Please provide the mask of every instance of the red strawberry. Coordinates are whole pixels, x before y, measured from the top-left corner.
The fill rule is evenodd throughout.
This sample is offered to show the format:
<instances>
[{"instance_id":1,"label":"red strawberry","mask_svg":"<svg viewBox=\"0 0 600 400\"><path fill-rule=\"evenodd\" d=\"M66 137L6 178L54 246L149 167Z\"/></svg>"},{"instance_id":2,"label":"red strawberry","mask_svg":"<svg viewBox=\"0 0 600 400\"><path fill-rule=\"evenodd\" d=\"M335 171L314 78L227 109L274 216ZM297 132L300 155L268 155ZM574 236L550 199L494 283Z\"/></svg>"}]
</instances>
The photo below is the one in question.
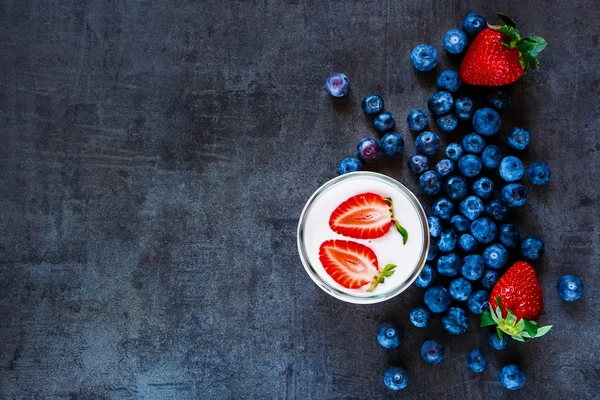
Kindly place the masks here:
<instances>
[{"instance_id":1,"label":"red strawberry","mask_svg":"<svg viewBox=\"0 0 600 400\"><path fill-rule=\"evenodd\" d=\"M353 238L360 239L370 239L379 238L389 231L390 227L395 223L396 227L403 237L404 245L408 238L408 234L404 228L393 218L392 207L392 200L373 193L363 193L352 197L340 204L333 212L330 217L329 224L332 230L339 234Z\"/></svg>"},{"instance_id":2,"label":"red strawberry","mask_svg":"<svg viewBox=\"0 0 600 400\"><path fill-rule=\"evenodd\" d=\"M319 258L326 272L339 284L346 288L353 289L357 289L371 282L371 285L367 291L372 291L379 283L383 283L385 278L391 276L395 271L396 266L392 264L388 264L383 270L379 271L378 260L373 250L366 246L356 242L341 240L329 240L322 243L319 250Z\"/></svg>"},{"instance_id":3,"label":"red strawberry","mask_svg":"<svg viewBox=\"0 0 600 400\"><path fill-rule=\"evenodd\" d=\"M540 317L544 308L542 293L536 272L532 266L526 262L520 261L512 265L497 282L490 295L490 311L485 311L482 316L481 326L496 325L498 334L501 339L504 332L516 340L523 341L542 336L550 330L551 326L537 327L537 321Z\"/></svg>"},{"instance_id":4,"label":"red strawberry","mask_svg":"<svg viewBox=\"0 0 600 400\"><path fill-rule=\"evenodd\" d=\"M504 21L506 25L490 25L477 35L469 47L460 67L460 76L462 81L472 85L495 86L501 86L513 83L522 76L527 66L533 70L537 70L539 63L536 56L548 45L542 37L531 35L522 39L519 34L513 21L502 14L498 14Z\"/></svg>"}]
</instances>

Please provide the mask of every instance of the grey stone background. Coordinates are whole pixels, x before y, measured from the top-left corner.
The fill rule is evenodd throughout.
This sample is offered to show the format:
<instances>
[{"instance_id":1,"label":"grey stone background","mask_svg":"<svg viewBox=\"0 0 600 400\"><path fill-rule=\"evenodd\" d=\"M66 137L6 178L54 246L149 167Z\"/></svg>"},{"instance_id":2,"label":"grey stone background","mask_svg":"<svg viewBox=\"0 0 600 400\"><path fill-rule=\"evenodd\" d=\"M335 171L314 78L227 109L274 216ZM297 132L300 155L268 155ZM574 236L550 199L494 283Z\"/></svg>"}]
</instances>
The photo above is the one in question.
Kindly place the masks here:
<instances>
[{"instance_id":1,"label":"grey stone background","mask_svg":"<svg viewBox=\"0 0 600 400\"><path fill-rule=\"evenodd\" d=\"M598 173L600 169L599 106L600 75L598 67L600 13L594 0L512 1L280 1L2 0L0 12L0 399L380 399L384 398L443 399L591 399L600 397L598 298L600 230ZM485 344L485 334L473 316L469 334L458 337L445 336L436 320L430 330L417 330L408 323L408 310L421 302L422 291L415 287L387 303L369 306L347 305L321 292L305 274L296 252L295 228L303 204L318 186L334 176L338 161L350 154L358 138L376 135L360 110L361 97L374 91L383 95L407 143L406 155L414 150L413 137L405 128L404 117L412 108L423 108L434 87L435 74L417 74L410 65L409 52L417 43L432 43L440 50L443 65L457 65L441 51L441 37L473 9L490 16L498 9L514 17L524 32L544 36L550 44L541 56L542 68L514 85L512 109L504 115L504 132L517 123L531 130L533 141L523 160L547 160L554 174L550 186L532 189L527 205L514 214L524 233L541 235L548 251L537 267L547 302L543 322L555 324L548 336L527 344L511 343L504 352L495 352ZM374 338L379 322L392 318L405 328L405 342L393 352L381 349ZM576 304L564 304L555 293L556 281L567 272L583 277L587 294ZM527 372L526 386L512 394L499 387L496 376L504 362L518 361ZM333 71L344 71L353 81L348 99L336 103L324 93L324 80ZM410 387L398 396L384 388L381 374L391 364L403 365L410 373ZM418 356L421 343L435 337L447 343L447 359L439 366L428 366ZM373 166L417 191L416 180L408 174L404 159ZM469 373L464 362L467 350L481 346L491 360L484 374Z\"/></svg>"}]
</instances>

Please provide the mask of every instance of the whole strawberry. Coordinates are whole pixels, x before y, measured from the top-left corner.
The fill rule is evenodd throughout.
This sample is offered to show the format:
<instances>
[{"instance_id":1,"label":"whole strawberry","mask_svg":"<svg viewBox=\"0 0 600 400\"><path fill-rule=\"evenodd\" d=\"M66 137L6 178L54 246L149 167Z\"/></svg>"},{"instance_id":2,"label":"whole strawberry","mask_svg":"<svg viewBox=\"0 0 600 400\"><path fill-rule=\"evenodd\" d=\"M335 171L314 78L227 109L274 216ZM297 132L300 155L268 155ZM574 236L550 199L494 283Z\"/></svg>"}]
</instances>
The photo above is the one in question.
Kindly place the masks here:
<instances>
[{"instance_id":1,"label":"whole strawberry","mask_svg":"<svg viewBox=\"0 0 600 400\"><path fill-rule=\"evenodd\" d=\"M513 339L524 342L530 339L542 336L548 332L552 326L537 327L537 322L543 311L544 307L542 294L537 275L533 267L525 261L519 261L512 265L497 282L490 295L490 309L482 314L481 326L496 325L498 336L502 339L504 333L510 335Z\"/></svg>"},{"instance_id":2,"label":"whole strawberry","mask_svg":"<svg viewBox=\"0 0 600 400\"><path fill-rule=\"evenodd\" d=\"M505 25L490 25L477 35L469 47L460 67L460 77L463 82L474 85L493 86L501 86L511 84L520 78L528 66L533 70L537 70L539 63L536 56L548 45L542 37L532 35L522 38L517 31L515 23L508 16L498 13L499 17L504 21Z\"/></svg>"}]
</instances>

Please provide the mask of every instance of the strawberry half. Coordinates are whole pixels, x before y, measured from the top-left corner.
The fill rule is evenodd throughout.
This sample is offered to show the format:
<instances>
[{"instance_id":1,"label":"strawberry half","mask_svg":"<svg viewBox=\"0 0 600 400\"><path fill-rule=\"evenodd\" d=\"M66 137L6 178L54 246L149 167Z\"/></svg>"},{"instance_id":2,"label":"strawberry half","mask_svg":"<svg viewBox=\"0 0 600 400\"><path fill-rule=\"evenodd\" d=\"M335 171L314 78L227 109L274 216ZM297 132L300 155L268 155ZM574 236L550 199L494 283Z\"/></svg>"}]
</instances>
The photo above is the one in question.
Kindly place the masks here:
<instances>
[{"instance_id":1,"label":"strawberry half","mask_svg":"<svg viewBox=\"0 0 600 400\"><path fill-rule=\"evenodd\" d=\"M396 266L392 264L388 264L383 270L379 271L378 260L373 250L366 246L356 242L341 240L329 240L322 243L319 250L319 258L325 270L332 278L336 282L346 288L351 289L357 289L369 283L371 284L367 291L372 291L379 283L383 283L385 278L391 276L395 271Z\"/></svg>"},{"instance_id":2,"label":"strawberry half","mask_svg":"<svg viewBox=\"0 0 600 400\"><path fill-rule=\"evenodd\" d=\"M510 335L513 339L524 342L530 339L542 336L548 332L552 326L537 327L537 321L543 312L544 306L541 289L536 272L532 266L526 262L520 261L512 265L497 282L490 295L490 310L483 313L480 326L497 325L498 336L502 339L504 333Z\"/></svg>"},{"instance_id":3,"label":"strawberry half","mask_svg":"<svg viewBox=\"0 0 600 400\"><path fill-rule=\"evenodd\" d=\"M521 38L512 19L498 12L499 17L504 21L505 25L490 25L477 35L469 47L460 67L460 77L463 82L474 85L493 86L501 86L513 83L521 77L528 66L533 70L537 70L539 63L537 56L546 47L547 43L543 38L533 35Z\"/></svg>"},{"instance_id":4,"label":"strawberry half","mask_svg":"<svg viewBox=\"0 0 600 400\"><path fill-rule=\"evenodd\" d=\"M357 239L372 239L381 237L389 231L390 227L394 224L402 236L404 245L408 239L408 233L393 216L391 198L386 198L374 193L363 193L349 198L338 206L333 212L330 217L329 224L332 230L337 233L349 237Z\"/></svg>"}]
</instances>

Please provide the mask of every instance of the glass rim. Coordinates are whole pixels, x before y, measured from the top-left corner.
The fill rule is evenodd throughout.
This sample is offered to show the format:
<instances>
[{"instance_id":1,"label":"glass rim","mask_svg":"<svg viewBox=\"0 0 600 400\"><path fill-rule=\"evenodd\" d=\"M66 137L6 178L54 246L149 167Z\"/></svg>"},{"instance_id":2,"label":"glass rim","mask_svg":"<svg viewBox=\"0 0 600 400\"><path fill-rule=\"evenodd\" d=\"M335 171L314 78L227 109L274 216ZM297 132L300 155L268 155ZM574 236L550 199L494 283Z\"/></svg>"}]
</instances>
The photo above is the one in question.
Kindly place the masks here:
<instances>
[{"instance_id":1,"label":"glass rim","mask_svg":"<svg viewBox=\"0 0 600 400\"><path fill-rule=\"evenodd\" d=\"M405 186L396 180L386 175L374 172L366 171L360 171L341 175L328 181L315 190L305 205L300 216L297 231L297 243L299 255L303 265L310 278L324 291L330 295L343 301L356 304L372 304L381 302L391 299L404 291L411 286L418 276L426 263L430 244L428 221L424 210L421 204L414 194ZM304 228L308 212L318 197L323 193L335 185L342 181L359 177L365 177L371 179L375 179L391 185L396 188L405 195L416 210L423 229L423 245L421 255L416 268L407 280L393 290L383 293L366 296L356 296L334 287L323 279L319 275L311 264L304 243Z\"/></svg>"}]
</instances>

